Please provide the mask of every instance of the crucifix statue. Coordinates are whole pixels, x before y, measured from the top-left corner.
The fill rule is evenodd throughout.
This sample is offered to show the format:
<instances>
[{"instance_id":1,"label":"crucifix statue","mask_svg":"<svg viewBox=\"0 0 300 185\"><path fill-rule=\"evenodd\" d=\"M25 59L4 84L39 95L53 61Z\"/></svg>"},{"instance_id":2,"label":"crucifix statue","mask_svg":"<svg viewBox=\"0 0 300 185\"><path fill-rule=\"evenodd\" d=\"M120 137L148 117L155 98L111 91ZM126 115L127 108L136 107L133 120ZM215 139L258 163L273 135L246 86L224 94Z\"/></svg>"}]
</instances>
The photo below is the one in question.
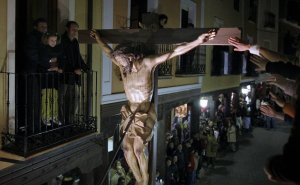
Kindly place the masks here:
<instances>
[{"instance_id":1,"label":"crucifix statue","mask_svg":"<svg viewBox=\"0 0 300 185\"><path fill-rule=\"evenodd\" d=\"M215 31L209 31L211 32L201 34L197 39L191 42L178 45L174 50L165 53L154 55L146 56L141 49L135 48L129 44L125 45L120 44L113 50L101 37L96 31L91 31L91 35L97 42L106 55L110 58L113 63L119 67L121 74L125 92L128 101L128 105L124 105L121 110L122 120L120 132L125 135L122 146L126 160L133 173L138 185L148 185L149 178L148 171L148 158L146 150L147 143L151 140L153 127L156 122L156 114L153 103L151 103L153 88L152 80L155 67L171 58L181 55L202 44L214 38L216 33ZM125 134L125 129L129 123L130 125L128 130ZM130 123L131 118L133 118L132 123Z\"/></svg>"},{"instance_id":2,"label":"crucifix statue","mask_svg":"<svg viewBox=\"0 0 300 185\"><path fill-rule=\"evenodd\" d=\"M152 139L152 131L157 119L154 105L152 101L154 86L153 81L155 68L160 64L165 62L170 59L183 54L200 45L228 45L227 40L230 37L240 37L240 30L236 28L222 28L217 30L203 28L205 29L169 29L147 30L136 29L118 30L93 30L89 32L85 30L79 32L79 42L84 43L97 43L103 51L120 70L126 96L128 100L128 104L122 106L121 110L122 120L120 128L120 132L123 136L122 140L122 146L126 160L135 177L137 185L148 185L149 183L147 143ZM178 44L172 51L164 53L152 55L147 55L147 45L141 44L136 45L133 43L162 44ZM119 44L113 49L107 43L114 43Z\"/></svg>"}]
</instances>

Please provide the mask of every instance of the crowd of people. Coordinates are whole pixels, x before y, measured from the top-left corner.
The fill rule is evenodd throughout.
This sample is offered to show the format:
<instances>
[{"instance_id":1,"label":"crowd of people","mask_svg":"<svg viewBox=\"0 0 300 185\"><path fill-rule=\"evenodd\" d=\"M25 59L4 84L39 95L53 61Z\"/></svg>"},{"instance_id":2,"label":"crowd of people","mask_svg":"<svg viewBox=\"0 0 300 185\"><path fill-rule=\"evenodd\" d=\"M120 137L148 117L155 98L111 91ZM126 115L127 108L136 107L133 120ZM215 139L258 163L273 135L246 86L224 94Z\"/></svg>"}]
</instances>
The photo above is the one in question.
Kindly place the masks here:
<instances>
[{"instance_id":1,"label":"crowd of people","mask_svg":"<svg viewBox=\"0 0 300 185\"><path fill-rule=\"evenodd\" d=\"M204 171L210 168L214 168L216 159L218 153L229 152L237 152L237 139L238 135L246 131L243 126L239 125L239 119L236 114L232 114L228 117L224 117L224 109L221 108L216 111L216 120L204 119L202 120L199 126L199 132L193 134L193 136L182 141L179 138L177 134L168 134L166 141L167 150L166 151L166 174L164 179L166 184L169 185L183 184L192 185L196 183L196 180L200 178Z\"/></svg>"},{"instance_id":2,"label":"crowd of people","mask_svg":"<svg viewBox=\"0 0 300 185\"><path fill-rule=\"evenodd\" d=\"M114 165L110 170L109 177L110 185L133 185L135 184L135 180L132 171L131 171L126 163L125 158L120 158L120 159L115 161L114 164Z\"/></svg>"},{"instance_id":3,"label":"crowd of people","mask_svg":"<svg viewBox=\"0 0 300 185\"><path fill-rule=\"evenodd\" d=\"M201 169L214 168L217 153L223 151L230 151L235 152L237 149L237 138L245 132L251 131L251 121L255 122L258 118L262 118L263 126L267 129L273 128L274 119L279 119L292 124L291 134L283 149L283 153L272 157L268 160L264 169L270 181L280 183L299 184L300 180L295 169L300 163L298 156L297 147L300 141L299 132L299 127L297 123L300 107L298 98L297 83L300 67L289 62L290 58L256 45L250 46L237 38L229 38L229 43L235 47L235 51L243 52L248 50L251 54L250 62L258 66L257 71L265 71L271 74L268 78L264 79L262 83L255 85L255 95L252 100L249 94L240 96L241 102L237 109L231 109L230 116L226 117L224 114L226 106L221 102L217 109L215 121L202 121L199 133L194 134L192 138L182 141L178 139L177 135L172 135L167 138L166 165L166 171L165 180L166 184L186 184L188 185L195 184L197 178L201 177Z\"/></svg>"}]
</instances>

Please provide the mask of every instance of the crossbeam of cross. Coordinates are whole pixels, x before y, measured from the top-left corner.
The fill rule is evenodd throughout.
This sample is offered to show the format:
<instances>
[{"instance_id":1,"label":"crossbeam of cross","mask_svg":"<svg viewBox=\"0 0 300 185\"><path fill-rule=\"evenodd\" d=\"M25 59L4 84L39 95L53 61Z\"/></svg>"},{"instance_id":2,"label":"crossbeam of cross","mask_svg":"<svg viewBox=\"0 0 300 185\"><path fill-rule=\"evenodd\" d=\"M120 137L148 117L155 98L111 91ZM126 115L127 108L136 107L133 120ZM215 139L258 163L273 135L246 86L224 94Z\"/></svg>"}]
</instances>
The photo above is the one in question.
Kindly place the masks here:
<instances>
[{"instance_id":1,"label":"crossbeam of cross","mask_svg":"<svg viewBox=\"0 0 300 185\"><path fill-rule=\"evenodd\" d=\"M105 29L97 30L101 37L106 43L115 44L129 42L141 43L154 44L173 44L193 41L201 34L207 32L213 28L181 28L183 29L175 28L166 28L164 29L158 29L154 30L150 29ZM227 41L229 37L236 37L241 38L241 30L238 28L215 28L217 31L216 37L212 40L207 42L202 45L229 45ZM91 31L87 30L79 30L79 43L93 44L96 43L94 39L89 37Z\"/></svg>"}]
</instances>

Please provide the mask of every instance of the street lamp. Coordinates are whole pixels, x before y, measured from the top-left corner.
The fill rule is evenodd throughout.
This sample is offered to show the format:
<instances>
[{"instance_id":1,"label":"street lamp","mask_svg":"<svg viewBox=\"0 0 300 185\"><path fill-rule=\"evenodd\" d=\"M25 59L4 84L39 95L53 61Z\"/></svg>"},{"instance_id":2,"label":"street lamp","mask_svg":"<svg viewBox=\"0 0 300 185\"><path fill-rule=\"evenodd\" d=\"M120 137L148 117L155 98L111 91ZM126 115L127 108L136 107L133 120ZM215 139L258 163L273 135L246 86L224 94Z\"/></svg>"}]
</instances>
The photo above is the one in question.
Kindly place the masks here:
<instances>
[{"instance_id":1,"label":"street lamp","mask_svg":"<svg viewBox=\"0 0 300 185\"><path fill-rule=\"evenodd\" d=\"M242 94L246 95L251 91L247 88L242 88L241 90Z\"/></svg>"},{"instance_id":2,"label":"street lamp","mask_svg":"<svg viewBox=\"0 0 300 185\"><path fill-rule=\"evenodd\" d=\"M200 100L200 107L202 108L206 108L208 104L208 100L203 98L201 99Z\"/></svg>"}]
</instances>

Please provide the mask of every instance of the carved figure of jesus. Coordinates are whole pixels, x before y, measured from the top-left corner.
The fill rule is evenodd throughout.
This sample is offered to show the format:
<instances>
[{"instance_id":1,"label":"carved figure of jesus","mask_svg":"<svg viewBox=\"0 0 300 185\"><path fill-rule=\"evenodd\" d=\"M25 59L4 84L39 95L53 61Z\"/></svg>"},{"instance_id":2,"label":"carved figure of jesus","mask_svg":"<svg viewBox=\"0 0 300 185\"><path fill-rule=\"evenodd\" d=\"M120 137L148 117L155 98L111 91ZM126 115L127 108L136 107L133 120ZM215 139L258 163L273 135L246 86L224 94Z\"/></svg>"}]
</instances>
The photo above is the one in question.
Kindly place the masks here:
<instances>
[{"instance_id":1,"label":"carved figure of jesus","mask_svg":"<svg viewBox=\"0 0 300 185\"><path fill-rule=\"evenodd\" d=\"M130 45L119 45L113 50L108 44L104 42L100 35L93 29L90 34L97 42L103 51L120 70L126 96L128 100L128 104L123 106L121 109L122 121L120 130L121 134L125 134L122 146L126 160L135 177L137 185L148 185L149 181L148 167L147 144L152 139L152 130L156 122L156 114L154 105L151 101L153 93L153 80L155 67L164 62L174 57L184 54L194 48L214 38L217 33L213 30L206 33L202 34L194 41L177 45L174 50L160 54L147 56ZM128 131L125 133L126 124L130 124ZM132 123L128 122L132 119Z\"/></svg>"}]
</instances>

